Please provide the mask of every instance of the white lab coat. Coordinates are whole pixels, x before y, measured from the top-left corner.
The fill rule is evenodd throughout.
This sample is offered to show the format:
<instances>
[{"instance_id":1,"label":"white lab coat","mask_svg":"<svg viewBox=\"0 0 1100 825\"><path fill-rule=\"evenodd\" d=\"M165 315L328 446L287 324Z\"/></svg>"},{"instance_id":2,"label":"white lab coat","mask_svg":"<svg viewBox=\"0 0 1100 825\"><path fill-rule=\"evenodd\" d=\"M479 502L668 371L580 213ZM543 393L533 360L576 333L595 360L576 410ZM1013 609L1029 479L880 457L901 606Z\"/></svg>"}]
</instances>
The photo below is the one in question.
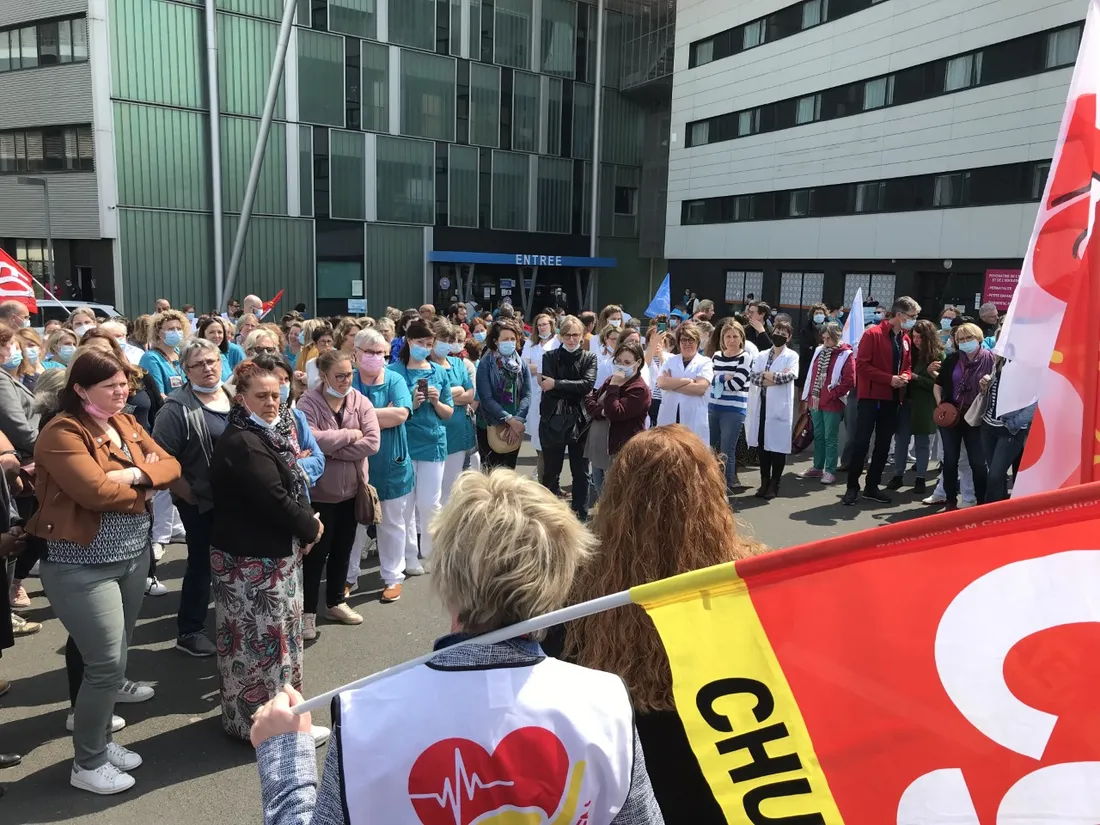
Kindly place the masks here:
<instances>
[{"instance_id":1,"label":"white lab coat","mask_svg":"<svg viewBox=\"0 0 1100 825\"><path fill-rule=\"evenodd\" d=\"M700 437L705 444L710 444L709 431L708 394L692 396L666 389L662 391L662 400L657 421L658 427L676 423L679 413L679 423L687 427ZM701 353L697 353L685 368L683 357L679 355L670 355L664 364L661 374L676 378L705 379L709 385L713 378L713 362Z\"/></svg>"},{"instance_id":2,"label":"white lab coat","mask_svg":"<svg viewBox=\"0 0 1100 825\"><path fill-rule=\"evenodd\" d=\"M792 433L794 421L795 384L793 380L785 384L766 388L753 384L750 391L746 432L747 445L758 448L761 399L761 391L767 391L766 418L764 424L764 449L770 452L788 454L792 452ZM786 347L773 361L770 371L774 374L790 372L797 376L799 365L799 353ZM758 353L751 370L753 375L762 374L766 371L770 349Z\"/></svg>"},{"instance_id":3,"label":"white lab coat","mask_svg":"<svg viewBox=\"0 0 1100 825\"><path fill-rule=\"evenodd\" d=\"M542 371L542 362L544 354L558 348L561 343L557 336L553 336L545 342L530 340L524 345L522 352L522 359L530 377L531 401L526 422L526 433L530 436L533 448L537 451L541 451L541 441L539 433L541 396L542 392L541 387L535 375L530 374L529 365L533 364L540 375Z\"/></svg>"},{"instance_id":4,"label":"white lab coat","mask_svg":"<svg viewBox=\"0 0 1100 825\"><path fill-rule=\"evenodd\" d=\"M594 387L598 390L602 386L604 381L611 377L613 373L614 353L605 352L603 348L599 347L595 352L597 363L597 373Z\"/></svg>"}]
</instances>

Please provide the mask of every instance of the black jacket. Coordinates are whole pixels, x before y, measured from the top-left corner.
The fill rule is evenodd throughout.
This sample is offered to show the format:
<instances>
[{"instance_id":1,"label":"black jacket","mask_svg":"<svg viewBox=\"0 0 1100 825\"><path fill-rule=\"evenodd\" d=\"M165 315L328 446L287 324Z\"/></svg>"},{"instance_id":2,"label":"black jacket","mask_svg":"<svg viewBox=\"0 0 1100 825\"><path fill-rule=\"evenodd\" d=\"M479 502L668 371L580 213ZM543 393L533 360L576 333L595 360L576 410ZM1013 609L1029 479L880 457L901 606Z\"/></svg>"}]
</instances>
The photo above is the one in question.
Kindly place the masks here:
<instances>
[{"instance_id":1,"label":"black jacket","mask_svg":"<svg viewBox=\"0 0 1100 825\"><path fill-rule=\"evenodd\" d=\"M543 392L540 404L540 439L544 445L553 447L576 442L580 437L587 419L583 400L594 388L597 369L596 357L594 353L581 349L571 353L560 347L543 355L542 378L554 378L556 384L552 390Z\"/></svg>"},{"instance_id":2,"label":"black jacket","mask_svg":"<svg viewBox=\"0 0 1100 825\"><path fill-rule=\"evenodd\" d=\"M305 495L295 499L290 492L293 488L292 470L258 434L230 425L216 443L211 461L210 475L214 504L214 519L211 543L217 549L234 556L265 558L284 558L292 554L294 536L305 545L316 540L319 527Z\"/></svg>"}]
</instances>

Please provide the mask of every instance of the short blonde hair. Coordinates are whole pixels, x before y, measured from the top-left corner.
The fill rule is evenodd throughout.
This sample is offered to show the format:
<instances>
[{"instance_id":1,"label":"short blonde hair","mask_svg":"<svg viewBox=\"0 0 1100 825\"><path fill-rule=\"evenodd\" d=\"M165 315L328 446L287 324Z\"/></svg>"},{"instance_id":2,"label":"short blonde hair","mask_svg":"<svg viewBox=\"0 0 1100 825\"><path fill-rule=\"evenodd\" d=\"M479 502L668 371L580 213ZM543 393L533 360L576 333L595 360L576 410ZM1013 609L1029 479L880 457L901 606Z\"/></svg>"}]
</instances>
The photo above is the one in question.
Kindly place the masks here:
<instances>
[{"instance_id":1,"label":"short blonde hair","mask_svg":"<svg viewBox=\"0 0 1100 825\"><path fill-rule=\"evenodd\" d=\"M569 507L541 484L512 470L499 469L489 474L468 472L458 476L449 503L428 526L433 542L433 584L444 604L468 633L484 633L548 613L562 606L569 597L577 570L594 553L596 538L576 519Z\"/></svg>"},{"instance_id":2,"label":"short blonde hair","mask_svg":"<svg viewBox=\"0 0 1100 825\"><path fill-rule=\"evenodd\" d=\"M957 345L959 335L962 334L972 338L980 343L984 340L984 332L977 324L971 323L965 323L952 328L952 338Z\"/></svg>"},{"instance_id":3,"label":"short blonde hair","mask_svg":"<svg viewBox=\"0 0 1100 825\"><path fill-rule=\"evenodd\" d=\"M577 327L582 335L585 333L585 326L576 316L568 315L562 319L559 331L559 335L564 335L569 327Z\"/></svg>"},{"instance_id":4,"label":"short blonde hair","mask_svg":"<svg viewBox=\"0 0 1100 825\"><path fill-rule=\"evenodd\" d=\"M279 336L270 329L261 328L257 328L250 333L244 343L244 348L247 353L252 350L261 345L261 341L268 339L272 341L277 352L281 351Z\"/></svg>"},{"instance_id":5,"label":"short blonde hair","mask_svg":"<svg viewBox=\"0 0 1100 825\"><path fill-rule=\"evenodd\" d=\"M392 338L396 333L396 329L394 321L388 316L377 320L374 328L384 335L388 333Z\"/></svg>"}]
</instances>

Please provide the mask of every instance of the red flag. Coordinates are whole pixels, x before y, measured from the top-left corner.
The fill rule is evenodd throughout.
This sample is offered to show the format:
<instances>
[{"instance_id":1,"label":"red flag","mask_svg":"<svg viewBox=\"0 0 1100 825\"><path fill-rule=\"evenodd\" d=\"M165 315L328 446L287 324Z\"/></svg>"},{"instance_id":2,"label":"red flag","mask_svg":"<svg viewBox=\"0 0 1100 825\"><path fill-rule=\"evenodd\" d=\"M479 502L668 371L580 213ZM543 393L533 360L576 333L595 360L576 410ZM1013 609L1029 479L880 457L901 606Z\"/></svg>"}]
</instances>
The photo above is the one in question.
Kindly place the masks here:
<instances>
[{"instance_id":1,"label":"red flag","mask_svg":"<svg viewBox=\"0 0 1100 825\"><path fill-rule=\"evenodd\" d=\"M261 318L267 315L281 299L285 293L285 289L280 289L278 293L270 300L263 303Z\"/></svg>"},{"instance_id":2,"label":"red flag","mask_svg":"<svg viewBox=\"0 0 1100 825\"><path fill-rule=\"evenodd\" d=\"M1097 423L1100 418L1100 395L1097 391L1100 348L1100 255L1092 241L1096 210L1100 197L1100 133L1097 121L1097 97L1100 85L1100 0L1092 0L1049 176L1024 266L996 350L1010 360L1003 373L998 394L999 414L1039 401L1013 494L1013 498L1097 480Z\"/></svg>"},{"instance_id":3,"label":"red flag","mask_svg":"<svg viewBox=\"0 0 1100 825\"><path fill-rule=\"evenodd\" d=\"M16 261L0 247L0 301L9 300L15 300L24 304L30 312L37 312L37 304L33 286L32 276Z\"/></svg>"}]
</instances>

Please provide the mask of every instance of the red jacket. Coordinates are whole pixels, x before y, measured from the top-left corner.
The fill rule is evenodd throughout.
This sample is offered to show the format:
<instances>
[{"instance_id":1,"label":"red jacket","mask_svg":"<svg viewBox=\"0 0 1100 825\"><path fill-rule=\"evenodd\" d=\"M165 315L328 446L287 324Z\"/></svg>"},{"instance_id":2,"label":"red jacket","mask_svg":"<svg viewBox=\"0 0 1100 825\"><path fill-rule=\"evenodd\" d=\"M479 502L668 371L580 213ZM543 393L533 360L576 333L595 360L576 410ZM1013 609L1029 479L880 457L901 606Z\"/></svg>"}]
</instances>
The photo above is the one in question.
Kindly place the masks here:
<instances>
[{"instance_id":1,"label":"red jacket","mask_svg":"<svg viewBox=\"0 0 1100 825\"><path fill-rule=\"evenodd\" d=\"M859 341L856 370L857 386L857 397L861 400L869 399L891 401L899 398L891 384L891 379L896 375L911 377L911 365L912 361L911 344L908 334L901 330L901 366L898 372L894 372L894 352L891 334L892 324L891 320L885 320L880 323L867 329Z\"/></svg>"},{"instance_id":2,"label":"red jacket","mask_svg":"<svg viewBox=\"0 0 1100 825\"><path fill-rule=\"evenodd\" d=\"M825 366L827 373L819 394L819 409L828 412L843 412L845 407L845 395L856 386L855 360L851 346L842 342L832 353ZM818 358L823 347L819 346L815 349L804 385L802 400L808 400L816 379L816 372L818 368ZM835 387L829 386L834 374L837 361L845 352L847 353Z\"/></svg>"},{"instance_id":3,"label":"red jacket","mask_svg":"<svg viewBox=\"0 0 1100 825\"><path fill-rule=\"evenodd\" d=\"M615 456L630 438L644 430L651 404L651 394L640 372L620 386L611 385L611 378L606 379L602 387L594 389L585 399L585 407L590 417L595 420L606 420L610 422L608 444L608 455Z\"/></svg>"}]
</instances>

